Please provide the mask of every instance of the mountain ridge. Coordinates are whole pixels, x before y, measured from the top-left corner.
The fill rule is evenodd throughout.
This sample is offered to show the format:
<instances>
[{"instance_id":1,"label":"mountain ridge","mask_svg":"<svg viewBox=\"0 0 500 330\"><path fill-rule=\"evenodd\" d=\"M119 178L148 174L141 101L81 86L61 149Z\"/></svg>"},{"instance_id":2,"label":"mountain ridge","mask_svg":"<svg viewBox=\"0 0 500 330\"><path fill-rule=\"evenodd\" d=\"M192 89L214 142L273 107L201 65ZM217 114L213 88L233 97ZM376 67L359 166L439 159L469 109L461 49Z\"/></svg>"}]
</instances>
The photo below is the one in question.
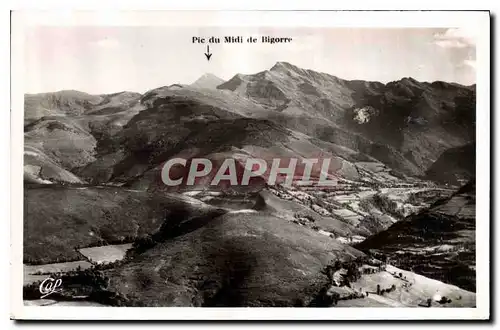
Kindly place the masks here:
<instances>
[{"instance_id":1,"label":"mountain ridge","mask_svg":"<svg viewBox=\"0 0 500 330\"><path fill-rule=\"evenodd\" d=\"M240 116L272 121L288 129L365 154L407 175L425 177L425 173L444 151L473 142L475 129L473 107L476 91L459 85L441 82L427 83L408 77L387 84L357 80L344 80L328 74L300 68L287 62L278 62L270 69L251 75L237 74L227 82L210 74L205 74L196 81L206 78L211 82L218 80L202 93L198 92L196 85L178 85L153 89L144 94L129 92L94 95L70 90L48 94L26 95L26 117L28 125L36 120L64 121L60 116L65 116L66 123L58 126L71 125L87 132L89 141L96 145L93 149L105 150L101 146L115 136L115 130L118 135L133 117L143 111L157 107L147 99L152 98L162 104L164 95L187 97L235 113ZM53 159L54 163L60 163L57 158Z\"/></svg>"}]
</instances>

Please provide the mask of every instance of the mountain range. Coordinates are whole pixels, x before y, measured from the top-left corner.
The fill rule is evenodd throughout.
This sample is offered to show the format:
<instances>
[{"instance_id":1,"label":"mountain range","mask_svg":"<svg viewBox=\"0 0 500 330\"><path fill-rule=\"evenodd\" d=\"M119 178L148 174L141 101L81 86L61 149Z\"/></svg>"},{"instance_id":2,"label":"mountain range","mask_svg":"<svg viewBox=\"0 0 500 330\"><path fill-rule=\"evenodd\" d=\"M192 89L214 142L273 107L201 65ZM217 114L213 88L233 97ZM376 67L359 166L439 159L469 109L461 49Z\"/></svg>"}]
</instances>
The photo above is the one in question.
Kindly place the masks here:
<instances>
[{"instance_id":1,"label":"mountain range","mask_svg":"<svg viewBox=\"0 0 500 330\"><path fill-rule=\"evenodd\" d=\"M104 271L109 283L108 291L118 295L123 304L155 306L279 306L308 305L326 284L322 270L334 260L346 263L370 260L374 256L393 259L400 253L411 253L415 247L449 245L455 254L437 266L425 258L413 258L414 266L399 262L394 266L451 284L438 284L441 289L467 296L474 290L469 269L466 281L428 268L457 265L457 246L463 247L469 261L464 267L473 267L472 243L457 239L455 231L472 230L475 219L472 210L465 218L436 211L460 198L470 204L474 197L457 195L458 189L475 178L475 87L443 82L420 82L410 77L387 83L341 79L332 75L300 68L285 62L278 62L269 70L249 75L238 74L226 81L208 73L190 85L178 84L156 88L142 94L131 92L95 95L72 91L25 95L24 158L25 202L25 263L32 264L81 260L82 256L75 252L78 248L123 243L134 243L125 260ZM253 186L236 188L210 187L195 191L186 186L168 187L160 181L162 164L174 157L190 159L202 156L216 161L233 157L240 167L247 158L333 158L338 185L328 190L311 187ZM427 242L429 222L446 222L446 230L436 224L438 231L455 233L439 240L434 236ZM426 297L419 291L404 303L393 297L381 305L406 304L415 305ZM65 246L49 252L39 247L56 242ZM409 237L406 245L396 237L402 232ZM475 304L464 298L460 304Z\"/></svg>"},{"instance_id":2,"label":"mountain range","mask_svg":"<svg viewBox=\"0 0 500 330\"><path fill-rule=\"evenodd\" d=\"M227 151L233 148L248 154L250 147L286 149L290 153L304 157L311 153L320 152L341 158L346 168L356 168L356 161L380 162L401 175L433 179L441 173L431 166L446 152L475 142L475 86L462 86L445 82L420 83L411 78L405 78L385 85L377 82L346 81L327 74L302 69L287 63L279 62L269 70L252 75L237 75L213 89L209 88L221 80L212 75L205 75L192 85L175 85L151 90L143 95L127 92L108 95L91 95L74 91L66 91L26 96L25 134L27 149L25 164L29 165L27 176L35 180L79 182L105 182L110 179L124 181L134 180L174 153L193 149L187 145L197 146L192 156ZM456 172L464 181L471 178L470 166L455 161L455 166L447 171ZM207 142L202 148L196 141L186 141L184 137ZM210 146L207 141L222 140ZM259 138L250 139L256 132Z\"/></svg>"}]
</instances>

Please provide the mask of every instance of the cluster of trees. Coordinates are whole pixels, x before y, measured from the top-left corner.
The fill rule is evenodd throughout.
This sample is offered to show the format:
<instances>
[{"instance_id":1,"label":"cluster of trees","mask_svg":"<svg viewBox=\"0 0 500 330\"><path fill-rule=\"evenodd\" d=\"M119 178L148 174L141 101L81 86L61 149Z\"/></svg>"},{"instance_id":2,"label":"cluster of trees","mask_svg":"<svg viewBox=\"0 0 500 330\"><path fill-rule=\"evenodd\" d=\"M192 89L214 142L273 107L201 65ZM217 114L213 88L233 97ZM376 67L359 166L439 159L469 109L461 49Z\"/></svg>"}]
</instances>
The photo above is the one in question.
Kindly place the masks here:
<instances>
[{"instance_id":1,"label":"cluster of trees","mask_svg":"<svg viewBox=\"0 0 500 330\"><path fill-rule=\"evenodd\" d=\"M94 293L104 291L106 290L108 283L108 278L103 275L103 273L94 267L83 270L79 267L77 269L66 273L54 273L50 276L57 279L61 279L64 286L64 290L60 292L55 292L50 295L50 299L61 300L72 300L72 296L88 296ZM29 285L23 287L23 298L29 300L40 299L41 296L39 288L42 281L37 281Z\"/></svg>"},{"instance_id":2,"label":"cluster of trees","mask_svg":"<svg viewBox=\"0 0 500 330\"><path fill-rule=\"evenodd\" d=\"M373 274L380 271L380 268L363 268L363 269L362 273L365 274Z\"/></svg>"},{"instance_id":3,"label":"cluster of trees","mask_svg":"<svg viewBox=\"0 0 500 330\"><path fill-rule=\"evenodd\" d=\"M349 300L356 299L365 298L365 294L355 292L345 295L341 297L339 293L335 292L328 292L328 287L323 287L318 294L317 294L309 305L309 307L327 307L336 306L340 300Z\"/></svg>"},{"instance_id":4,"label":"cluster of trees","mask_svg":"<svg viewBox=\"0 0 500 330\"><path fill-rule=\"evenodd\" d=\"M377 294L380 295L384 295L385 293L389 293L394 291L396 290L396 286L394 284L390 287L386 289L381 289L380 284L378 284L377 287Z\"/></svg>"},{"instance_id":5,"label":"cluster of trees","mask_svg":"<svg viewBox=\"0 0 500 330\"><path fill-rule=\"evenodd\" d=\"M441 304L450 303L453 301L445 296L442 296L440 300L438 302Z\"/></svg>"},{"instance_id":6,"label":"cluster of trees","mask_svg":"<svg viewBox=\"0 0 500 330\"><path fill-rule=\"evenodd\" d=\"M387 195L379 194L375 194L371 199L372 203L378 208L382 211L387 213L391 215L397 219L401 219L405 217L400 213L400 211L398 210L398 206L396 202L390 199Z\"/></svg>"},{"instance_id":7,"label":"cluster of trees","mask_svg":"<svg viewBox=\"0 0 500 330\"><path fill-rule=\"evenodd\" d=\"M444 296L443 295L439 301L436 301L441 304L450 303L452 302L452 300ZM419 304L419 306L426 307L431 307L433 299L432 298L428 298L426 302L427 302L427 305L421 304Z\"/></svg>"},{"instance_id":8,"label":"cluster of trees","mask_svg":"<svg viewBox=\"0 0 500 330\"><path fill-rule=\"evenodd\" d=\"M320 291L314 298L309 305L309 307L329 307L333 305L336 305L339 299L340 299L340 295L338 293L334 292L332 294L328 294L328 288L329 287L325 286Z\"/></svg>"},{"instance_id":9,"label":"cluster of trees","mask_svg":"<svg viewBox=\"0 0 500 330\"><path fill-rule=\"evenodd\" d=\"M137 239L133 242L132 249L134 251L139 254L151 248L156 244L156 240L154 239L152 235L147 235Z\"/></svg>"},{"instance_id":10,"label":"cluster of trees","mask_svg":"<svg viewBox=\"0 0 500 330\"><path fill-rule=\"evenodd\" d=\"M350 283L355 282L361 277L361 273L359 269L363 262L355 258L355 260L343 262L339 260L337 260L332 264L326 266L322 272L323 274L327 275L330 284L334 286L334 273L342 269L346 270L344 277L344 284L350 288Z\"/></svg>"},{"instance_id":11,"label":"cluster of trees","mask_svg":"<svg viewBox=\"0 0 500 330\"><path fill-rule=\"evenodd\" d=\"M24 264L35 265L41 265L49 263L62 263L67 262L80 261L81 257L80 256L75 254L76 255L69 256L67 257L63 256L49 259L47 258L37 258L35 259L28 256L24 256L23 261Z\"/></svg>"},{"instance_id":12,"label":"cluster of trees","mask_svg":"<svg viewBox=\"0 0 500 330\"><path fill-rule=\"evenodd\" d=\"M397 273L399 274L395 273L393 273L393 276L397 277L403 280L406 280L406 276L404 276L402 272Z\"/></svg>"},{"instance_id":13,"label":"cluster of trees","mask_svg":"<svg viewBox=\"0 0 500 330\"><path fill-rule=\"evenodd\" d=\"M109 268L109 264L105 265L99 265L83 270L81 268L65 273L52 274L52 278L60 278L64 286L64 290L60 292L56 292L50 295L50 299L61 301L76 300L75 296L85 297L83 300L92 301L111 306L122 306L137 305L137 303L132 303L128 298L114 292L108 291L109 278L105 276L101 270ZM42 281L38 281L23 287L23 299L28 300L33 300L40 299L40 294L39 287ZM82 300L82 298L77 299Z\"/></svg>"},{"instance_id":14,"label":"cluster of trees","mask_svg":"<svg viewBox=\"0 0 500 330\"><path fill-rule=\"evenodd\" d=\"M347 270L347 280L350 282L355 282L361 277L361 273L359 270L359 265L353 262L354 263L349 263L346 268Z\"/></svg>"}]
</instances>

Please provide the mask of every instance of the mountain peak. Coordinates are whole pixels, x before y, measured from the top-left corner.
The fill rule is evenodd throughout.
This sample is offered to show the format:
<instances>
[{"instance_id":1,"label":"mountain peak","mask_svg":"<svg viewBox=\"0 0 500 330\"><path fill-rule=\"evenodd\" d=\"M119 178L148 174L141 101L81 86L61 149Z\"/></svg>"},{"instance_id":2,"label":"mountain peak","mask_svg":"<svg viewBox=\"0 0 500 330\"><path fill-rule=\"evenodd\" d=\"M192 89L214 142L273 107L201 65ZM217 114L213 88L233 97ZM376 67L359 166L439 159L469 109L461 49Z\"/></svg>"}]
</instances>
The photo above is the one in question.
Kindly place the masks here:
<instances>
[{"instance_id":1,"label":"mountain peak","mask_svg":"<svg viewBox=\"0 0 500 330\"><path fill-rule=\"evenodd\" d=\"M206 73L202 75L199 79L204 78L214 78L222 80L222 79L211 73Z\"/></svg>"},{"instance_id":2,"label":"mountain peak","mask_svg":"<svg viewBox=\"0 0 500 330\"><path fill-rule=\"evenodd\" d=\"M411 77L405 77L400 80L403 81L415 83L420 83L417 80Z\"/></svg>"},{"instance_id":3,"label":"mountain peak","mask_svg":"<svg viewBox=\"0 0 500 330\"><path fill-rule=\"evenodd\" d=\"M192 87L205 88L209 88L214 89L219 85L225 82L224 81L224 80L218 77L211 73L205 73L193 83L191 85Z\"/></svg>"},{"instance_id":4,"label":"mountain peak","mask_svg":"<svg viewBox=\"0 0 500 330\"><path fill-rule=\"evenodd\" d=\"M299 69L298 67L287 62L278 61L270 70L271 71L290 70L295 70Z\"/></svg>"},{"instance_id":5,"label":"mountain peak","mask_svg":"<svg viewBox=\"0 0 500 330\"><path fill-rule=\"evenodd\" d=\"M421 87L422 85L422 83L415 79L411 77L405 77L400 80L400 83L404 84L408 86L417 86Z\"/></svg>"}]
</instances>

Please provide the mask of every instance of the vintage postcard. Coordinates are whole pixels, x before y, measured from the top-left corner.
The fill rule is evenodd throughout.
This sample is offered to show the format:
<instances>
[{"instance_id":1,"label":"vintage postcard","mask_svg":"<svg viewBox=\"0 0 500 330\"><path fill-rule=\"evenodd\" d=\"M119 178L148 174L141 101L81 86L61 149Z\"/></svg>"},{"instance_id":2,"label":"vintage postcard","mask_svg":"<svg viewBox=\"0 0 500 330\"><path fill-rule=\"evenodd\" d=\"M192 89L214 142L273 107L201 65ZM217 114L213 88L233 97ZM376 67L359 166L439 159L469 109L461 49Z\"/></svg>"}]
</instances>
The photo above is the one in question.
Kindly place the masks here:
<instances>
[{"instance_id":1,"label":"vintage postcard","mask_svg":"<svg viewBox=\"0 0 500 330\"><path fill-rule=\"evenodd\" d=\"M11 315L13 319L314 320L488 319L490 315L489 199L490 171L490 14L486 11L375 11L190 11L56 12L16 11L12 13L12 188Z\"/></svg>"}]
</instances>

